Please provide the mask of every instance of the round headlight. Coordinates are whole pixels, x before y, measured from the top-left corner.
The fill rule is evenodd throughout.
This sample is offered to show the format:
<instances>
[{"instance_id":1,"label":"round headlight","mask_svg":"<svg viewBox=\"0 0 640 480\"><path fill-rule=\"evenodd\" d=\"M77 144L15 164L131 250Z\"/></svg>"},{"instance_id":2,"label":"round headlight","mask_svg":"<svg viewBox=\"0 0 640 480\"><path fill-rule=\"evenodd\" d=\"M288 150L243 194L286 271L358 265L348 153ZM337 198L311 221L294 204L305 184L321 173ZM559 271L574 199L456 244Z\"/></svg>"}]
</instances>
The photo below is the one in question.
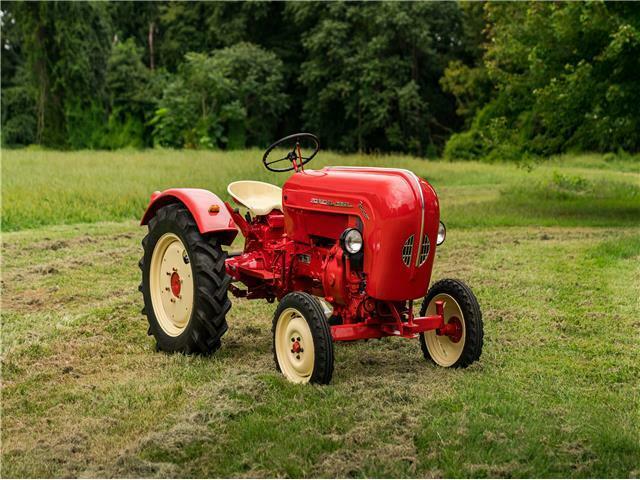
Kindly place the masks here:
<instances>
[{"instance_id":1,"label":"round headlight","mask_svg":"<svg viewBox=\"0 0 640 480\"><path fill-rule=\"evenodd\" d=\"M445 240L446 234L446 230L445 226L443 222L440 222L439 225L437 237L437 245L441 245Z\"/></svg>"},{"instance_id":2,"label":"round headlight","mask_svg":"<svg viewBox=\"0 0 640 480\"><path fill-rule=\"evenodd\" d=\"M342 246L344 250L350 254L355 254L361 251L363 244L363 240L362 235L360 231L354 228L349 228L344 231L342 235Z\"/></svg>"}]
</instances>

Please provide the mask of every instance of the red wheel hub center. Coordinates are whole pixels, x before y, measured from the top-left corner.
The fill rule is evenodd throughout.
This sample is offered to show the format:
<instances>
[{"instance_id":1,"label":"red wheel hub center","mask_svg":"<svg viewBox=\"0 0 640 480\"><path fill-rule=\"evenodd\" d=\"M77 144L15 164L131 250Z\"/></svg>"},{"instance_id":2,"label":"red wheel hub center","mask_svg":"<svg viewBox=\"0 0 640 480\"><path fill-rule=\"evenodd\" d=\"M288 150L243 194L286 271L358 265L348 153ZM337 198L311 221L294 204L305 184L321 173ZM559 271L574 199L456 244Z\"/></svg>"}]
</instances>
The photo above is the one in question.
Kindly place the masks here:
<instances>
[{"instance_id":1,"label":"red wheel hub center","mask_svg":"<svg viewBox=\"0 0 640 480\"><path fill-rule=\"evenodd\" d=\"M296 340L292 345L292 349L295 354L299 353L301 349L301 347L300 343Z\"/></svg>"},{"instance_id":2,"label":"red wheel hub center","mask_svg":"<svg viewBox=\"0 0 640 480\"><path fill-rule=\"evenodd\" d=\"M171 286L171 290L174 296L178 297L180 295L181 289L181 280L179 275L177 272L173 272L170 279Z\"/></svg>"},{"instance_id":3,"label":"red wheel hub center","mask_svg":"<svg viewBox=\"0 0 640 480\"><path fill-rule=\"evenodd\" d=\"M461 321L456 317L451 317L448 322L443 328L439 329L438 335L444 335L448 336L453 343L457 343L461 340L463 331Z\"/></svg>"}]
</instances>

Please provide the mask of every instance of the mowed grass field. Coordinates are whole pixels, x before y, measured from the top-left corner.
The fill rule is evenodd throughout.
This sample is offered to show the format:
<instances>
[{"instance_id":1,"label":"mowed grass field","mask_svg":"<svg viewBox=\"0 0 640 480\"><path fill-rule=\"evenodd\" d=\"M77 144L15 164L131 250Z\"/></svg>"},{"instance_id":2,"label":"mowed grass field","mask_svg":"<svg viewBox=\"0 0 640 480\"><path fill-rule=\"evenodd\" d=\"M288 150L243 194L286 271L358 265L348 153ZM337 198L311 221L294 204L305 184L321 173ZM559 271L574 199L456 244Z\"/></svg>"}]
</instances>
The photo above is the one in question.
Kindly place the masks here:
<instances>
[{"instance_id":1,"label":"mowed grass field","mask_svg":"<svg viewBox=\"0 0 640 480\"><path fill-rule=\"evenodd\" d=\"M449 236L438 251L433 278L454 277L466 280L477 294L484 314L485 340L482 361L463 371L438 368L423 359L418 342L399 339L337 344L334 378L331 386L291 386L275 371L271 351L271 319L275 306L262 301L234 300L222 349L210 358L159 354L141 313L138 262L144 230L137 224L151 192L173 186L203 187L222 194L231 180L254 179L282 184L288 176L264 171L257 149L230 153L157 151L139 152L84 152L2 151L2 477L209 477L304 477L464 477L640 477L640 162L591 156L554 158L526 169L511 165L425 161L403 157L345 156L323 151L315 163L407 167L431 182L438 192Z\"/></svg>"}]
</instances>

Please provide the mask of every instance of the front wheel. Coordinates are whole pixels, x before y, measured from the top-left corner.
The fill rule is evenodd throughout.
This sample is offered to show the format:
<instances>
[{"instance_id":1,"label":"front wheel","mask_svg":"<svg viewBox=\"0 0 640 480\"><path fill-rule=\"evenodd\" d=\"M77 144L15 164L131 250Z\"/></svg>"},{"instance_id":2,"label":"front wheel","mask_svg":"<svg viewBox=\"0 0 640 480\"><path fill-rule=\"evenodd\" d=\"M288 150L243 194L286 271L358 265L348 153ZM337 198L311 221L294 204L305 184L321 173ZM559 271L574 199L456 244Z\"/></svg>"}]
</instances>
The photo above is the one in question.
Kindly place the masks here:
<instances>
[{"instance_id":1,"label":"front wheel","mask_svg":"<svg viewBox=\"0 0 640 480\"><path fill-rule=\"evenodd\" d=\"M328 384L332 378L334 357L333 346L330 328L320 302L314 297L306 293L294 292L286 295L280 302L274 316L272 332L274 357L277 369L282 372L287 379L294 383L307 383Z\"/></svg>"},{"instance_id":2,"label":"front wheel","mask_svg":"<svg viewBox=\"0 0 640 480\"><path fill-rule=\"evenodd\" d=\"M436 314L436 301L445 301L444 310L445 324L453 324L449 335L438 335L437 331L428 331L420 334L420 344L425 358L443 367L465 368L480 358L483 344L483 327L482 316L479 304L471 289L464 283L458 280L450 279L444 279L435 283L430 289L422 305L420 313L421 316Z\"/></svg>"}]
</instances>

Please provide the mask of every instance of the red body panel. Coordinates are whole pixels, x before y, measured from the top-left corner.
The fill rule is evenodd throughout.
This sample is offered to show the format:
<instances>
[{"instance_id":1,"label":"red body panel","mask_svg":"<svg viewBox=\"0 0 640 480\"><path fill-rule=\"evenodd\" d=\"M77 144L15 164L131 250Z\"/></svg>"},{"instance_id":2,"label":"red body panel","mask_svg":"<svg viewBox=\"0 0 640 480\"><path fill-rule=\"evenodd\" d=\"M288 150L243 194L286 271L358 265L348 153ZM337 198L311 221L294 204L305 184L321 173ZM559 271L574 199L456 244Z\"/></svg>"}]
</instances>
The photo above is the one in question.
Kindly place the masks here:
<instances>
[{"instance_id":1,"label":"red body panel","mask_svg":"<svg viewBox=\"0 0 640 480\"><path fill-rule=\"evenodd\" d=\"M296 241L309 244L311 236L337 239L344 229L351 225L360 227L364 240L364 272L366 279L366 294L379 300L398 301L419 298L426 294L432 270L439 219L439 206L437 197L430 185L410 172L398 169L328 167L318 171L303 171L293 174L283 187L283 200L286 234ZM402 262L403 245L412 234L414 238L414 246L409 267ZM429 240L429 253L424 263L417 260L425 234Z\"/></svg>"},{"instance_id":2,"label":"red body panel","mask_svg":"<svg viewBox=\"0 0 640 480\"><path fill-rule=\"evenodd\" d=\"M152 194L150 203L141 221L141 225L146 225L160 207L177 202L184 204L196 221L199 230L202 234L215 232L219 233L222 244L230 245L238 234L238 229L223 201L216 195L204 189L175 188Z\"/></svg>"}]
</instances>

